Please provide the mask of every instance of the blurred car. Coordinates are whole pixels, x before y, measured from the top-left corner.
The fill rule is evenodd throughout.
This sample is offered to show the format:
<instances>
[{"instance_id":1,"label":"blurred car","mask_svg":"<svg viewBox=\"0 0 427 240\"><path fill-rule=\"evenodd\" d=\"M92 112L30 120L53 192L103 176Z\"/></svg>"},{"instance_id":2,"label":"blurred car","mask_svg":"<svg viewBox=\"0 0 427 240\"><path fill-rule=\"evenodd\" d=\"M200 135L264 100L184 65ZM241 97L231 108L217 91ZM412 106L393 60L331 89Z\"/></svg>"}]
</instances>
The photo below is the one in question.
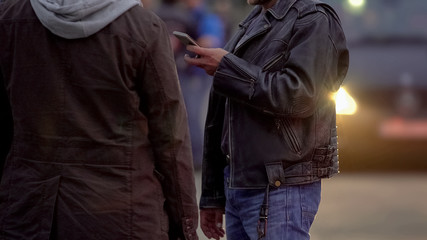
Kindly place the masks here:
<instances>
[{"instance_id":1,"label":"blurred car","mask_svg":"<svg viewBox=\"0 0 427 240\"><path fill-rule=\"evenodd\" d=\"M335 98L337 103L337 122L339 137L339 150L341 172L362 171L427 171L427 13L427 0L421 0L404 1L398 0L323 0L333 6L341 18L343 28L346 34L350 55L350 65L348 74L342 87Z\"/></svg>"}]
</instances>

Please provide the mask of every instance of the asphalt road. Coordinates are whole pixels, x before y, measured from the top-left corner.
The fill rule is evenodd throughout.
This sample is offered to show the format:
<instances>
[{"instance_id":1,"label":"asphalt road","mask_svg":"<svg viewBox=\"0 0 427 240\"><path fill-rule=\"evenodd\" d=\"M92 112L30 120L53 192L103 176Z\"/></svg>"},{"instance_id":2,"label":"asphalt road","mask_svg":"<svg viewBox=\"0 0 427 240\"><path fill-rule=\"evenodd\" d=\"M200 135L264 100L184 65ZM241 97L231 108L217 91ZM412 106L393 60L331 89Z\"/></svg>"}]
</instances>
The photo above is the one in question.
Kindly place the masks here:
<instances>
[{"instance_id":1,"label":"asphalt road","mask_svg":"<svg viewBox=\"0 0 427 240\"><path fill-rule=\"evenodd\" d=\"M390 173L385 174L371 173L359 174L353 173L349 174L341 173L334 178L323 180L322 187L322 200L318 214L311 230L311 240L427 240L427 173L414 173L410 174ZM198 198L200 195L200 184L201 174L197 171L195 175L198 189ZM207 239L199 229L200 240Z\"/></svg>"}]
</instances>

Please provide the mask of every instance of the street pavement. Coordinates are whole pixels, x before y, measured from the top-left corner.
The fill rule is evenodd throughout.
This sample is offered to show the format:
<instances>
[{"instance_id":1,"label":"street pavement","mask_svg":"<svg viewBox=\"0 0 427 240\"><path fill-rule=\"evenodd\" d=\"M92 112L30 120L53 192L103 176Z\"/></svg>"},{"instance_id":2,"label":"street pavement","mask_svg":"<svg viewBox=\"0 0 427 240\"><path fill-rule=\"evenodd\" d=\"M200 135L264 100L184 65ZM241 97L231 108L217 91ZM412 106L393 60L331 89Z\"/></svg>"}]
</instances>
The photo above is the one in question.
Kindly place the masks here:
<instances>
[{"instance_id":1,"label":"street pavement","mask_svg":"<svg viewBox=\"0 0 427 240\"><path fill-rule=\"evenodd\" d=\"M311 229L311 240L427 240L427 173L342 173L332 178L323 180L322 185L322 199L318 214ZM201 175L199 171L195 173L198 197L200 197L200 187ZM207 240L199 228L198 233L201 240Z\"/></svg>"}]
</instances>

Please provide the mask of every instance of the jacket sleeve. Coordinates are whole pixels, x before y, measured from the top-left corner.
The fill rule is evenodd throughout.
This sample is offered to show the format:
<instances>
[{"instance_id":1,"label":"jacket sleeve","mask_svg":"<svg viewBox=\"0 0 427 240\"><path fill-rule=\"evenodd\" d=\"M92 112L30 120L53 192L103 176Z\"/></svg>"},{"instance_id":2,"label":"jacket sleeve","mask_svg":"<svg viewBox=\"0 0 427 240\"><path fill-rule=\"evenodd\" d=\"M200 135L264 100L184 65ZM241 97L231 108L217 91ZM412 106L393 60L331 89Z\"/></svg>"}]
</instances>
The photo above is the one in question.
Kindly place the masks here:
<instances>
[{"instance_id":1,"label":"jacket sleeve","mask_svg":"<svg viewBox=\"0 0 427 240\"><path fill-rule=\"evenodd\" d=\"M146 57L141 64L141 84L140 88L141 96L141 109L146 115L148 119L149 135L155 157L155 164L157 171L161 174L163 190L166 200L165 206L169 216L170 226L170 239L197 239L196 231L198 223L198 213L191 147L186 111L178 80L177 73L168 34L164 23L159 20L151 26L151 38L148 42L146 48Z\"/></svg>"},{"instance_id":2,"label":"jacket sleeve","mask_svg":"<svg viewBox=\"0 0 427 240\"><path fill-rule=\"evenodd\" d=\"M225 111L226 100L224 96L218 94L211 90L209 101L208 112L206 118L203 159L202 180L202 191L200 201L200 208L224 208L225 205L224 181L223 183L224 175L223 170L226 165L226 156L223 154L221 149L222 133Z\"/></svg>"},{"instance_id":3,"label":"jacket sleeve","mask_svg":"<svg viewBox=\"0 0 427 240\"><path fill-rule=\"evenodd\" d=\"M9 152L12 140L13 132L13 126L12 115L9 100L8 98L4 80L4 77L0 69L0 87L1 85L0 94L0 119L1 125L0 136L0 180L1 178L6 158Z\"/></svg>"},{"instance_id":4,"label":"jacket sleeve","mask_svg":"<svg viewBox=\"0 0 427 240\"><path fill-rule=\"evenodd\" d=\"M331 83L338 80L333 64L338 62L334 59L340 58L340 54L345 54L346 48L339 49L335 47L342 47L343 37L335 39L331 34L331 28L336 28L334 20L330 21L328 15L322 12L315 12L299 19L295 22L293 34L289 42L287 52L283 54L283 65L278 71L270 71L259 66L248 62L230 53L223 58L214 77L213 88L218 92L234 100L248 105L262 112L281 116L294 117L306 117L314 113L321 86L338 85L342 82Z\"/></svg>"}]
</instances>

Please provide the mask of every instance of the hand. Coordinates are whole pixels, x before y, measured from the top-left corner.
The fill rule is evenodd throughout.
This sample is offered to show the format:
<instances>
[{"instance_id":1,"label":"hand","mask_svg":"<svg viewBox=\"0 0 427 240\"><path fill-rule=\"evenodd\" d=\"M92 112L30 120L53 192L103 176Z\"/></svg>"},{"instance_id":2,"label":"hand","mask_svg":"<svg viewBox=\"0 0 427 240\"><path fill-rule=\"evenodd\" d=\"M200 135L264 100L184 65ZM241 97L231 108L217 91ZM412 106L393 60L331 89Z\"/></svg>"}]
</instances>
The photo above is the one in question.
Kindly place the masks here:
<instances>
[{"instance_id":1,"label":"hand","mask_svg":"<svg viewBox=\"0 0 427 240\"><path fill-rule=\"evenodd\" d=\"M225 232L222 226L223 219L224 209L220 208L212 208L208 209L201 209L200 212L200 222L201 228L206 237L210 239L211 238L218 240L222 237L224 237Z\"/></svg>"},{"instance_id":2,"label":"hand","mask_svg":"<svg viewBox=\"0 0 427 240\"><path fill-rule=\"evenodd\" d=\"M187 50L195 53L199 56L196 58L192 58L187 55L184 56L184 60L189 64L202 68L206 71L206 73L212 76L215 72L218 67L220 62L224 56L228 53L226 50L219 48L204 48L196 46L188 45Z\"/></svg>"}]
</instances>

